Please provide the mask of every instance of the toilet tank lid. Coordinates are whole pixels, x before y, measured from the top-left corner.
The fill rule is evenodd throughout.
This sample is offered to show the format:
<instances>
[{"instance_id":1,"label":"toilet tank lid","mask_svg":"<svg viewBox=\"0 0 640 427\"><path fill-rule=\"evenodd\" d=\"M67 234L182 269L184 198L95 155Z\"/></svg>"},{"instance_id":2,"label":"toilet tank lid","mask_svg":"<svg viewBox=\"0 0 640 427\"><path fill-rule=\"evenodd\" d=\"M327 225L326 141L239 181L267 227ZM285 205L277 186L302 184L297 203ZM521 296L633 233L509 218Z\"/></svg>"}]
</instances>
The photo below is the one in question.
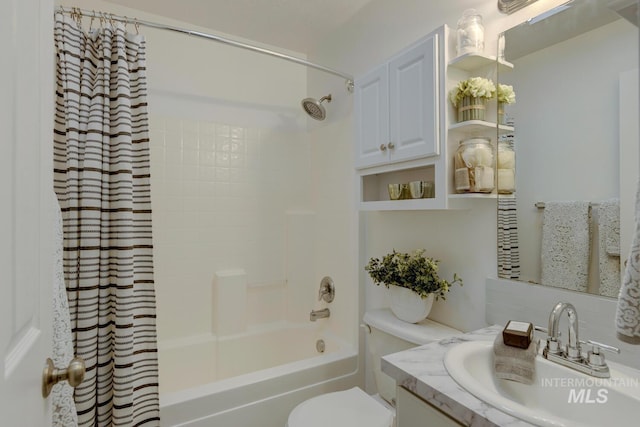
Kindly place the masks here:
<instances>
[{"instance_id":1,"label":"toilet tank lid","mask_svg":"<svg viewBox=\"0 0 640 427\"><path fill-rule=\"evenodd\" d=\"M368 325L381 331L417 345L422 345L463 333L458 330L431 320L427 319L415 324L408 323L398 319L388 308L368 310L363 317L363 321Z\"/></svg>"}]
</instances>

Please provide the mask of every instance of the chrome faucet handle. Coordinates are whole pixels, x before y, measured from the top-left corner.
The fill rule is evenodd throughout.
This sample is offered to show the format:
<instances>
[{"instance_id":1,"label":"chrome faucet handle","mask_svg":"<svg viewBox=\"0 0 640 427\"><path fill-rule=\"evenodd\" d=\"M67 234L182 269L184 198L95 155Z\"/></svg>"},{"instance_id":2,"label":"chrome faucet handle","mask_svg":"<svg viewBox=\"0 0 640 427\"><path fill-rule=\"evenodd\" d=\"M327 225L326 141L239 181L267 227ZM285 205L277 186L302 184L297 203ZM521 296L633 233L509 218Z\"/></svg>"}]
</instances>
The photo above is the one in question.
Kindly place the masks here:
<instances>
[{"instance_id":1,"label":"chrome faucet handle","mask_svg":"<svg viewBox=\"0 0 640 427\"><path fill-rule=\"evenodd\" d=\"M599 352L600 349L611 352L611 353L620 354L621 350L617 347L591 340L587 340L586 343L592 346L594 352Z\"/></svg>"},{"instance_id":2,"label":"chrome faucet handle","mask_svg":"<svg viewBox=\"0 0 640 427\"><path fill-rule=\"evenodd\" d=\"M330 303L334 300L335 296L335 286L333 281L331 277L325 276L321 281L320 287L318 295L318 301L324 300L325 302Z\"/></svg>"},{"instance_id":3,"label":"chrome faucet handle","mask_svg":"<svg viewBox=\"0 0 640 427\"><path fill-rule=\"evenodd\" d=\"M587 363L591 366L598 367L602 367L606 366L605 357L600 351L601 350L608 351L612 353L619 354L620 350L619 348L598 342L596 341L589 340L585 341L580 341L580 343L586 345L590 345L591 349L587 353Z\"/></svg>"},{"instance_id":4,"label":"chrome faucet handle","mask_svg":"<svg viewBox=\"0 0 640 427\"><path fill-rule=\"evenodd\" d=\"M536 325L534 325L534 331L541 332L548 334L548 328L546 328Z\"/></svg>"}]
</instances>

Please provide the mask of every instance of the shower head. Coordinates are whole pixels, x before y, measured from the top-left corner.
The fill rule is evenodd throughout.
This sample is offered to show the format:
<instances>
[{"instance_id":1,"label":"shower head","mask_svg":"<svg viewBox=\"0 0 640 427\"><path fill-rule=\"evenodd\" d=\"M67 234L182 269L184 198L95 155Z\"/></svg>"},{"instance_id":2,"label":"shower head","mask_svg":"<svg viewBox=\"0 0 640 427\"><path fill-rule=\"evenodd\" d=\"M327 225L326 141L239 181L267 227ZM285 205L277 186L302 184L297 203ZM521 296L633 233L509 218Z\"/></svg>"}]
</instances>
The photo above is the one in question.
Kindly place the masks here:
<instances>
[{"instance_id":1,"label":"shower head","mask_svg":"<svg viewBox=\"0 0 640 427\"><path fill-rule=\"evenodd\" d=\"M326 112L325 108L321 105L323 101L331 102L332 97L330 93L329 95L322 97L319 101L313 98L306 98L302 100L301 104L304 111L312 118L320 121L324 120L326 116Z\"/></svg>"}]
</instances>

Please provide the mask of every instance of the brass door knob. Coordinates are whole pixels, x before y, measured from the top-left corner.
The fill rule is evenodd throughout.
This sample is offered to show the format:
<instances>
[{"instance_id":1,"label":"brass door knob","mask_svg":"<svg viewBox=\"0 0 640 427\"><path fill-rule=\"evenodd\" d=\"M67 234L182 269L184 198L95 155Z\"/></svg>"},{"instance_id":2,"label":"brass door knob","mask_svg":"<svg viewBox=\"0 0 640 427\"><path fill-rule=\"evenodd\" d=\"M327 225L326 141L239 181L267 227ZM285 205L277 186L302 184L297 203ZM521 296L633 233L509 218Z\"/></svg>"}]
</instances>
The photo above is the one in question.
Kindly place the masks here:
<instances>
[{"instance_id":1,"label":"brass door knob","mask_svg":"<svg viewBox=\"0 0 640 427\"><path fill-rule=\"evenodd\" d=\"M85 364L83 359L79 357L73 358L66 369L56 369L51 358L47 358L43 372L42 383L42 392L43 398L47 398L49 395L54 385L60 381L66 380L70 386L75 388L77 386L82 382L85 372Z\"/></svg>"},{"instance_id":2,"label":"brass door knob","mask_svg":"<svg viewBox=\"0 0 640 427\"><path fill-rule=\"evenodd\" d=\"M385 144L381 144L379 148L380 150L384 152L385 151L387 150L387 146Z\"/></svg>"}]
</instances>

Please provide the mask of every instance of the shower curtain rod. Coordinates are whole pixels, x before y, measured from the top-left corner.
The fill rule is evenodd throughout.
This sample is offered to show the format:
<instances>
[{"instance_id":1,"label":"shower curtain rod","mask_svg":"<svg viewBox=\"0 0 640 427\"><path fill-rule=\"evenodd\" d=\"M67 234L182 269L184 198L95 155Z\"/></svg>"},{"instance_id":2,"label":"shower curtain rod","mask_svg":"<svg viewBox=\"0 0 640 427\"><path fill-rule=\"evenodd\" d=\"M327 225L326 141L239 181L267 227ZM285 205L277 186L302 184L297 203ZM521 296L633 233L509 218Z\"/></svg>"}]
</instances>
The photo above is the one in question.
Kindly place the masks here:
<instances>
[{"instance_id":1,"label":"shower curtain rod","mask_svg":"<svg viewBox=\"0 0 640 427\"><path fill-rule=\"evenodd\" d=\"M159 23L119 16L108 13L99 12L76 8L66 9L60 5L55 8L55 13L61 13L73 16L88 17L120 22L137 26L143 26L170 31L215 41L232 46L272 56L295 63L316 69L331 74L344 78L346 80L347 88L351 93L353 87L353 77L345 73L299 58L260 47L226 38L221 36Z\"/></svg>"}]
</instances>

